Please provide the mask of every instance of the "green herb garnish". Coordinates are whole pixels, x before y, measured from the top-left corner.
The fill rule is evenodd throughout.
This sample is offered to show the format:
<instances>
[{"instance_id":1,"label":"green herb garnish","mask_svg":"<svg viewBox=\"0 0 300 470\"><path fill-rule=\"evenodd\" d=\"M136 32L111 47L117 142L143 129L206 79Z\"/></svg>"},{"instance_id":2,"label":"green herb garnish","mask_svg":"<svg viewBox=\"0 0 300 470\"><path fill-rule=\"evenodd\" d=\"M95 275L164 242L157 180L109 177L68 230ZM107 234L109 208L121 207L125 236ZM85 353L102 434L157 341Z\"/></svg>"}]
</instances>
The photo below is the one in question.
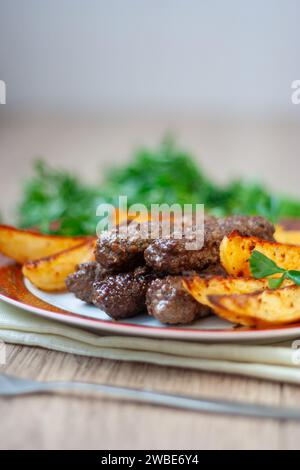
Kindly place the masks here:
<instances>
[{"instance_id":1,"label":"green herb garnish","mask_svg":"<svg viewBox=\"0 0 300 470\"><path fill-rule=\"evenodd\" d=\"M267 190L263 184L247 182L241 180L232 182L224 186L217 183L202 171L191 154L178 148L172 139L166 138L156 150L141 149L136 152L130 162L123 167L111 170L102 181L93 185L89 185L69 172L52 168L40 160L34 163L34 176L25 183L21 201L18 206L18 225L23 228L35 227L46 233L73 235L95 234L95 229L97 224L96 209L100 201L117 205L119 195L127 195L129 204L142 203L149 208L152 203L160 204L165 203L193 204L200 203L205 204L206 211L218 216L237 214L252 215L262 215L274 222L282 218L300 217L300 202L292 199L276 196Z\"/></svg>"},{"instance_id":2,"label":"green herb garnish","mask_svg":"<svg viewBox=\"0 0 300 470\"><path fill-rule=\"evenodd\" d=\"M97 222L96 213L97 201L100 200L99 191L93 187L89 186L67 171L53 169L39 159L34 165L35 174L33 178L25 183L22 201L18 206L19 222L20 228L37 228L45 233L51 233L65 235L77 235L94 234Z\"/></svg>"},{"instance_id":3,"label":"green herb garnish","mask_svg":"<svg viewBox=\"0 0 300 470\"><path fill-rule=\"evenodd\" d=\"M275 274L281 274L281 276L277 278L272 278L268 280L268 284L271 289L275 289L280 287L285 279L289 279L295 283L296 285L300 285L300 271L294 270L286 270L277 266L277 264L269 258L260 252L256 250L254 250L251 255L249 262L250 262L250 270L253 277L257 279L263 278L271 276Z\"/></svg>"}]
</instances>

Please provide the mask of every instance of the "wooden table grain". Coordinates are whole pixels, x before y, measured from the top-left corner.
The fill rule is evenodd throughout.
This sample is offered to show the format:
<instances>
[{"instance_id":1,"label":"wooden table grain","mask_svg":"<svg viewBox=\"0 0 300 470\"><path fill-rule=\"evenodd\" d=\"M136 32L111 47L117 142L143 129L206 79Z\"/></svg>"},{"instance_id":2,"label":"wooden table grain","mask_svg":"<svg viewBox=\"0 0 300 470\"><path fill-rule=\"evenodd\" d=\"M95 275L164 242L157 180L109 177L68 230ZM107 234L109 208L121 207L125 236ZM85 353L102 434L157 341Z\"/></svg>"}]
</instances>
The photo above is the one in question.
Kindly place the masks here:
<instances>
[{"instance_id":1,"label":"wooden table grain","mask_svg":"<svg viewBox=\"0 0 300 470\"><path fill-rule=\"evenodd\" d=\"M299 441L300 423L271 420L264 420L197 413L105 399L93 396L68 395L45 395L0 399L0 449L184 449L300 449ZM7 345L7 362L0 370L11 374L44 380L57 379L72 379L121 385L139 388L147 387L166 392L190 394L197 397L201 395L276 405L298 405L300 400L300 387L221 374L212 374L196 371L83 357L36 348L13 345Z\"/></svg>"}]
</instances>

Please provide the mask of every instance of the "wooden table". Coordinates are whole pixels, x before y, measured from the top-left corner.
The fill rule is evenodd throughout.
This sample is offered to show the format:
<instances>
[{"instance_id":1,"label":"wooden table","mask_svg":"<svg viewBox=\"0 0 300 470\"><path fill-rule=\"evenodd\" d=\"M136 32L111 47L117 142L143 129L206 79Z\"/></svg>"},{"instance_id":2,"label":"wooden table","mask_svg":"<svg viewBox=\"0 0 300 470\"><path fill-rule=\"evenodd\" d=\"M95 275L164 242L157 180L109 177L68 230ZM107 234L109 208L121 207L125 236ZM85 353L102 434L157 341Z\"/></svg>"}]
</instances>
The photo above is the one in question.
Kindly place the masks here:
<instances>
[{"instance_id":1,"label":"wooden table","mask_svg":"<svg viewBox=\"0 0 300 470\"><path fill-rule=\"evenodd\" d=\"M227 417L172 410L144 405L123 403L119 401L105 400L98 397L85 397L66 395L46 396L0 399L0 449L184 449L299 449L300 423ZM300 387L218 374L211 374L188 370L89 358L30 347L7 345L7 364L0 369L11 374L40 379L73 379L131 386L139 388L148 387L163 391L187 393L196 396L206 395L212 397L232 398L258 403L298 405L300 400Z\"/></svg>"}]
</instances>

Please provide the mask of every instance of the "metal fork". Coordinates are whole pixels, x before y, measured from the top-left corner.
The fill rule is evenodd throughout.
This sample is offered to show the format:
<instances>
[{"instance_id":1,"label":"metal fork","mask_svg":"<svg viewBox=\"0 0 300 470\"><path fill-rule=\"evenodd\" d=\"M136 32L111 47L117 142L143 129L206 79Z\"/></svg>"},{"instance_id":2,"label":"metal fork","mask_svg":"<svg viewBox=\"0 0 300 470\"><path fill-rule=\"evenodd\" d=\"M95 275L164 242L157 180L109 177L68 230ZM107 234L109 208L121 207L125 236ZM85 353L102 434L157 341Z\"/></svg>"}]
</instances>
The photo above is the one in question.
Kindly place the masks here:
<instances>
[{"instance_id":1,"label":"metal fork","mask_svg":"<svg viewBox=\"0 0 300 470\"><path fill-rule=\"evenodd\" d=\"M125 400L131 402L147 403L153 405L210 413L262 418L300 420L300 408L280 407L219 400L214 400L207 398L198 398L162 393L149 390L141 390L102 384L68 381L38 381L20 378L4 374L0 374L0 396L7 397L12 397L32 394L47 393L54 393L58 391L72 391L95 392L100 393L103 397Z\"/></svg>"}]
</instances>

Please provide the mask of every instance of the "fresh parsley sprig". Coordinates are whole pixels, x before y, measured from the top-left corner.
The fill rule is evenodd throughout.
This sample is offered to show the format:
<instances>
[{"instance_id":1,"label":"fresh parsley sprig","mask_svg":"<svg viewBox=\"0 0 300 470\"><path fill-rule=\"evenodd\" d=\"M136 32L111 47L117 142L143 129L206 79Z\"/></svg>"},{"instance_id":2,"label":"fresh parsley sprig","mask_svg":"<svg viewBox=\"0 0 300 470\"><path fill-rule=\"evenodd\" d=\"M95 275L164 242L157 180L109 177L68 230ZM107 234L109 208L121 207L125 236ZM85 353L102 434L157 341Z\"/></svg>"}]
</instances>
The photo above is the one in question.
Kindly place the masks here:
<instances>
[{"instance_id":1,"label":"fresh parsley sprig","mask_svg":"<svg viewBox=\"0 0 300 470\"><path fill-rule=\"evenodd\" d=\"M251 255L249 262L250 262L250 270L253 277L257 279L264 278L271 276L275 274L281 274L281 276L277 278L272 278L268 279L269 288L274 289L279 288L282 284L285 279L289 279L295 283L295 284L300 286L300 271L296 270L286 270L280 267L272 260L259 251L254 250Z\"/></svg>"},{"instance_id":2,"label":"fresh parsley sprig","mask_svg":"<svg viewBox=\"0 0 300 470\"><path fill-rule=\"evenodd\" d=\"M236 214L245 215L261 215L274 222L286 218L300 218L300 200L285 197L272 193L261 183L238 180L221 185L203 171L191 154L178 147L172 138L166 137L156 149L143 148L136 151L130 161L122 167L114 168L93 185L87 183L79 177L67 171L52 167L42 161L37 161L34 165L32 178L25 182L18 208L18 218L17 225L23 228L35 228L43 232L70 236L81 235L94 235L96 226L100 219L96 215L96 208L102 202L118 205L118 195L128 196L128 206L139 202L149 207L153 204L193 204L200 203L205 204L206 211L219 217Z\"/></svg>"}]
</instances>

